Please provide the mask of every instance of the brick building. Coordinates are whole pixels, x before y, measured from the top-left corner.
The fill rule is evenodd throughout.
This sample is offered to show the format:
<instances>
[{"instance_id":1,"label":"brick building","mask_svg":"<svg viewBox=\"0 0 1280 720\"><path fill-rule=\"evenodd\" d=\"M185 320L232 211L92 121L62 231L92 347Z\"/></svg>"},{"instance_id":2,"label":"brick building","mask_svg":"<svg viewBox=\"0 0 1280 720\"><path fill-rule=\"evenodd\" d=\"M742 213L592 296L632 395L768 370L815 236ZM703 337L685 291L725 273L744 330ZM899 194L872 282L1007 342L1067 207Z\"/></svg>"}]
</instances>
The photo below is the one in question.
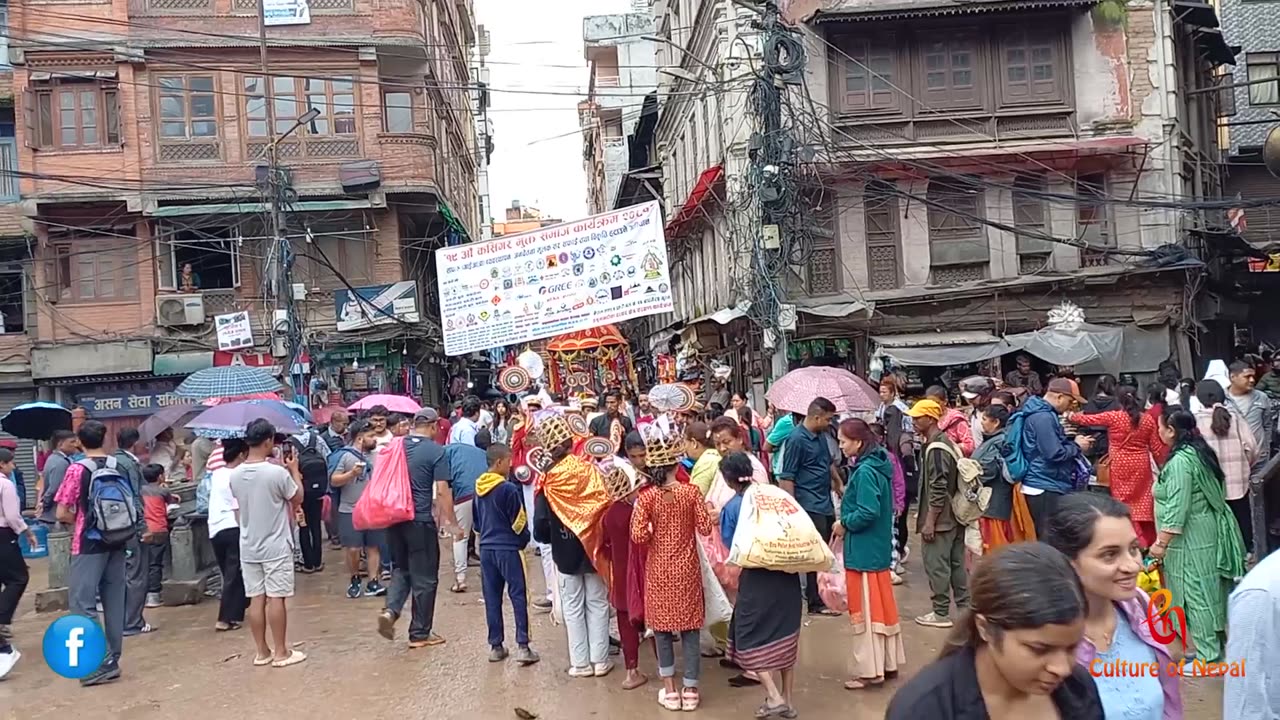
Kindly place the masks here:
<instances>
[{"instance_id":1,"label":"brick building","mask_svg":"<svg viewBox=\"0 0 1280 720\"><path fill-rule=\"evenodd\" d=\"M478 235L476 136L469 63L476 34L470 0L297 0L302 19L269 15L264 63L256 0L107 0L91 3L20 0L9 6L10 47L17 112L16 142L23 211L31 223L34 260L28 295L33 376L42 396L66 402L96 401L89 415L112 413L128 424L194 368L232 362L280 364L280 344L272 344L272 296L292 296L303 322L306 351L294 382L338 386L350 394L381 388L438 395L437 317L431 250L440 244L461 242ZM272 282L276 262L264 173L271 144L288 178L284 221L294 254L291 288ZM215 353L214 315L249 310L256 344L240 353ZM388 313L338 323L352 295L375 296L377 287L414 282L382 293ZM124 397L138 409L120 411L111 399ZM199 282L184 281L183 267L190 264ZM297 120L313 109L319 113L303 125Z\"/></svg>"}]
</instances>

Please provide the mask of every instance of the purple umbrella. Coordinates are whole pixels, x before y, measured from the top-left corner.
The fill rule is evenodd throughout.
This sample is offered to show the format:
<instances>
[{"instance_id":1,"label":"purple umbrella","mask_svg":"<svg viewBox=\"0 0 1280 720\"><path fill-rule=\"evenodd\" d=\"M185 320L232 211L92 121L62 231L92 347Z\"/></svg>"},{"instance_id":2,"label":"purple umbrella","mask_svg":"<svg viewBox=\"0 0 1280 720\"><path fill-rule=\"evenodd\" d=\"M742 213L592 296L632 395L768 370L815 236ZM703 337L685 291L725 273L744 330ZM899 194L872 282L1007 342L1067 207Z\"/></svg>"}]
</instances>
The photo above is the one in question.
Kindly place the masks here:
<instances>
[{"instance_id":1,"label":"purple umbrella","mask_svg":"<svg viewBox=\"0 0 1280 720\"><path fill-rule=\"evenodd\" d=\"M266 419L274 425L278 433L291 434L301 432L302 428L297 417L292 413L267 405L251 403L242 401L223 404L210 408L194 418L185 426L199 436L222 439L244 437L246 426L254 420L261 418Z\"/></svg>"}]
</instances>

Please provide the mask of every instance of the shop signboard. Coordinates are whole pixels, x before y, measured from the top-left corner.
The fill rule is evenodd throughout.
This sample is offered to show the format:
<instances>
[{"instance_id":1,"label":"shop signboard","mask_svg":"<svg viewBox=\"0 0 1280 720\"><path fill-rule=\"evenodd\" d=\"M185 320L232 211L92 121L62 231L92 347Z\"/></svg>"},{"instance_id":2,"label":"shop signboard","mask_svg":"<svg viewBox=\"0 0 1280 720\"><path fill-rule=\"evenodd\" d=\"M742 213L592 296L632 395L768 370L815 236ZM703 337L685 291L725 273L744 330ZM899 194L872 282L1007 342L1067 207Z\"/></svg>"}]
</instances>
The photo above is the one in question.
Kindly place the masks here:
<instances>
[{"instance_id":1,"label":"shop signboard","mask_svg":"<svg viewBox=\"0 0 1280 720\"><path fill-rule=\"evenodd\" d=\"M231 366L244 366L259 367L269 370L274 375L280 375L282 367L278 359L267 353L248 351L233 352L232 351L214 351L213 363L214 367ZM299 363L295 363L292 374L310 374L310 359L304 351Z\"/></svg>"},{"instance_id":2,"label":"shop signboard","mask_svg":"<svg viewBox=\"0 0 1280 720\"><path fill-rule=\"evenodd\" d=\"M445 353L452 356L551 337L644 316L675 310L659 203L653 202L579 220L484 242L442 248L435 251Z\"/></svg>"},{"instance_id":3,"label":"shop signboard","mask_svg":"<svg viewBox=\"0 0 1280 720\"><path fill-rule=\"evenodd\" d=\"M225 314L215 316L215 326L218 345L219 350L227 351L253 347L254 343L249 314L246 310L233 313Z\"/></svg>"},{"instance_id":4,"label":"shop signboard","mask_svg":"<svg viewBox=\"0 0 1280 720\"><path fill-rule=\"evenodd\" d=\"M401 281L394 284L340 289L334 292L337 330L343 332L396 323L418 323L420 319L416 281Z\"/></svg>"},{"instance_id":5,"label":"shop signboard","mask_svg":"<svg viewBox=\"0 0 1280 720\"><path fill-rule=\"evenodd\" d=\"M311 23L309 0L260 0L264 3L263 8L264 25L269 27L274 26L303 25Z\"/></svg>"},{"instance_id":6,"label":"shop signboard","mask_svg":"<svg viewBox=\"0 0 1280 720\"><path fill-rule=\"evenodd\" d=\"M190 400L182 398L170 391L158 391L138 390L136 391L113 391L88 393L76 396L76 403L85 408L89 418L97 419L132 416L148 416L160 410L173 405L189 404Z\"/></svg>"}]
</instances>

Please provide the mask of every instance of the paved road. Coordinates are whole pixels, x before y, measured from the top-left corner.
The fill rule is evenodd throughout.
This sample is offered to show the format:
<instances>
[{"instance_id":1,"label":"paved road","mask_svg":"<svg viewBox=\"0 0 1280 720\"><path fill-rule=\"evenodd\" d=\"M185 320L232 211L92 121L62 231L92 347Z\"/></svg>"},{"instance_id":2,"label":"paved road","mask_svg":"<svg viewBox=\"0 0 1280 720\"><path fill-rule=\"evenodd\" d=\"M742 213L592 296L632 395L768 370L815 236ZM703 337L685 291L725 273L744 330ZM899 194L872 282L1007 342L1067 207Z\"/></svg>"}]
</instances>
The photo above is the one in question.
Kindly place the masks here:
<instances>
[{"instance_id":1,"label":"paved road","mask_svg":"<svg viewBox=\"0 0 1280 720\"><path fill-rule=\"evenodd\" d=\"M279 720L286 711L305 717L363 720L388 717L487 720L513 719L515 706L525 708L548 720L661 718L668 714L656 704L657 681L631 693L620 690L621 673L602 679L575 680L568 677L565 635L545 614L533 616L534 645L544 662L530 668L488 664L478 575L471 578L471 593L457 596L441 590L436 626L449 642L441 647L408 651L403 635L391 644L373 631L381 599L347 600L340 553L328 552L325 574L299 577L299 594L290 607L290 636L310 658L302 665L286 669L252 668L253 647L247 631L214 634L215 604L149 610L148 619L161 628L156 634L127 639L123 680L113 685L85 690L53 674L40 659L39 639L52 618L33 613L31 596L44 579L44 563L33 564L33 583L15 624L17 643L26 653L7 681L0 682L0 720L110 719ZM801 647L796 707L806 717L881 718L894 686L855 693L843 690L850 632L845 618L816 618L806 622ZM702 717L711 720L748 717L763 698L759 690L728 688L729 672L704 660ZM1187 717L1209 720L1221 719L1221 680L1187 680ZM921 627L904 623L908 676L936 655L945 632ZM904 620L927 610L927 587L915 558L898 596ZM652 655L644 654L641 668L656 676Z\"/></svg>"}]
</instances>

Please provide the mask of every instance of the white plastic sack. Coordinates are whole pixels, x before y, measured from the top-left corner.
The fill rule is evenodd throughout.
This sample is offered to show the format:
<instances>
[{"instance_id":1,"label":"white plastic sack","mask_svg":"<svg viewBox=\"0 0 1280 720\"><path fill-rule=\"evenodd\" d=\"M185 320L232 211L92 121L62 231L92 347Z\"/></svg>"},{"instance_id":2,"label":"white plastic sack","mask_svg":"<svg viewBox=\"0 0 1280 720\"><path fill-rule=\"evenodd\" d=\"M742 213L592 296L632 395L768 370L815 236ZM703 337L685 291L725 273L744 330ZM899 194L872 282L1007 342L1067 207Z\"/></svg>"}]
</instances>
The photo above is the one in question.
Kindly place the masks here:
<instances>
[{"instance_id":1,"label":"white plastic sack","mask_svg":"<svg viewBox=\"0 0 1280 720\"><path fill-rule=\"evenodd\" d=\"M744 495L738 522L727 562L745 568L762 568L794 573L827 572L834 566L834 555L796 499L777 486L752 484Z\"/></svg>"},{"instance_id":2,"label":"white plastic sack","mask_svg":"<svg viewBox=\"0 0 1280 720\"><path fill-rule=\"evenodd\" d=\"M698 550L704 598L704 607L705 613L704 628L719 623L726 623L730 621L733 611L733 607L720 584L706 555L700 543L696 543Z\"/></svg>"}]
</instances>

